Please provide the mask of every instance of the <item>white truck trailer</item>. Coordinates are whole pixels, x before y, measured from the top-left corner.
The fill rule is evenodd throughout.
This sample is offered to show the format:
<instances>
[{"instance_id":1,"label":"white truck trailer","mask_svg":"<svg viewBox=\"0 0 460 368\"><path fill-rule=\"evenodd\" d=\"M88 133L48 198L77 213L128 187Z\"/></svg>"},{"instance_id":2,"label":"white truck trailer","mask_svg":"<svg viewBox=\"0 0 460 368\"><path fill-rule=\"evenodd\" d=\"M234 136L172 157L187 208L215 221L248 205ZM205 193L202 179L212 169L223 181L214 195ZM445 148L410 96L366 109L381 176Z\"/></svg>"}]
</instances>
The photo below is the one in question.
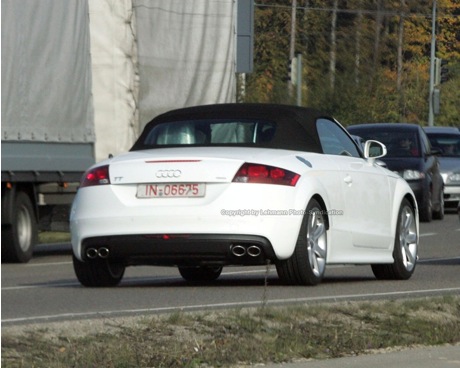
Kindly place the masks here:
<instances>
[{"instance_id":1,"label":"white truck trailer","mask_svg":"<svg viewBox=\"0 0 460 368\"><path fill-rule=\"evenodd\" d=\"M69 183L77 183L85 169L94 162L94 145L95 139L93 114L88 3L84 1L2 1L2 149L2 261L25 262L31 258L38 231L39 218L50 211L53 205L70 203L76 187Z\"/></svg>"},{"instance_id":2,"label":"white truck trailer","mask_svg":"<svg viewBox=\"0 0 460 368\"><path fill-rule=\"evenodd\" d=\"M2 137L1 154L2 176L1 198L2 212L2 262L26 262L31 259L39 230L49 226L49 218L57 206L68 206L72 201L81 176L90 165L108 156L128 150L144 125L155 116L169 109L200 104L233 102L235 98L235 2L231 0L71 0L1 0L2 16Z\"/></svg>"}]
</instances>

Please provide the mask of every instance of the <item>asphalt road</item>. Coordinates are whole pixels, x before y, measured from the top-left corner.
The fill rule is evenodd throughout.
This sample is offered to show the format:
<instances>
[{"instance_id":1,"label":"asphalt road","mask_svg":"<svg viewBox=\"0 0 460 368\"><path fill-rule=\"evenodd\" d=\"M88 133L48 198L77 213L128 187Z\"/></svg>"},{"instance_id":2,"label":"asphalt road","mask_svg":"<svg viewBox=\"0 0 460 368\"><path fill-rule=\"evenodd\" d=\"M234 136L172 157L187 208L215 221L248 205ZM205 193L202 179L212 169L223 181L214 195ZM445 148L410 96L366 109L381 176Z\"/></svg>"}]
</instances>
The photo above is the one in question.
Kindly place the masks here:
<instances>
[{"instance_id":1,"label":"asphalt road","mask_svg":"<svg viewBox=\"0 0 460 368\"><path fill-rule=\"evenodd\" d=\"M168 312L180 309L184 311L251 306L258 306L265 302L270 305L276 305L305 302L310 303L327 301L385 299L447 294L460 294L460 224L458 216L452 212L443 219L421 224L420 235L419 263L412 278L406 281L376 281L369 266L328 267L324 281L317 287L284 286L279 282L274 267L224 268L223 274L215 283L204 285L193 285L185 283L175 268L153 267L129 267L119 287L96 289L82 287L74 276L68 244L56 246L41 246L32 261L27 264L2 264L2 292L1 304L2 326L52 321L121 316Z\"/></svg>"}]
</instances>

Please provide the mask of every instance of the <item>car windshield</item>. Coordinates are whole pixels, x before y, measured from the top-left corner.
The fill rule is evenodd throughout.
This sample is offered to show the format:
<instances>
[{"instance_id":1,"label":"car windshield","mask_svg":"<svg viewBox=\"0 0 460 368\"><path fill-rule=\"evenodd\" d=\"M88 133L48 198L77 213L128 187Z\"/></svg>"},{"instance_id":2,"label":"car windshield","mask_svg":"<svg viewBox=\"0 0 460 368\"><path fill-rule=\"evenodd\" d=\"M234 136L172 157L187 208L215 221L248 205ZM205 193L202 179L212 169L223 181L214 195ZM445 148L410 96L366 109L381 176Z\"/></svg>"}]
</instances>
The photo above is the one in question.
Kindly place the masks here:
<instances>
[{"instance_id":1,"label":"car windshield","mask_svg":"<svg viewBox=\"0 0 460 368\"><path fill-rule=\"evenodd\" d=\"M439 151L443 156L452 157L460 157L460 135L446 134L429 133L428 135L432 148Z\"/></svg>"},{"instance_id":2,"label":"car windshield","mask_svg":"<svg viewBox=\"0 0 460 368\"><path fill-rule=\"evenodd\" d=\"M359 128L351 130L353 134L359 136L365 140L376 140L382 142L387 147L387 153L386 157L420 157L421 155L420 145L415 131L384 129L363 129Z\"/></svg>"},{"instance_id":3,"label":"car windshield","mask_svg":"<svg viewBox=\"0 0 460 368\"><path fill-rule=\"evenodd\" d=\"M214 145L241 144L245 145L270 142L273 138L276 130L276 123L268 121L250 120L219 120L213 119L211 120L191 120L162 123L155 126L147 135L144 141L145 145L154 147L156 146L199 145L210 146Z\"/></svg>"}]
</instances>

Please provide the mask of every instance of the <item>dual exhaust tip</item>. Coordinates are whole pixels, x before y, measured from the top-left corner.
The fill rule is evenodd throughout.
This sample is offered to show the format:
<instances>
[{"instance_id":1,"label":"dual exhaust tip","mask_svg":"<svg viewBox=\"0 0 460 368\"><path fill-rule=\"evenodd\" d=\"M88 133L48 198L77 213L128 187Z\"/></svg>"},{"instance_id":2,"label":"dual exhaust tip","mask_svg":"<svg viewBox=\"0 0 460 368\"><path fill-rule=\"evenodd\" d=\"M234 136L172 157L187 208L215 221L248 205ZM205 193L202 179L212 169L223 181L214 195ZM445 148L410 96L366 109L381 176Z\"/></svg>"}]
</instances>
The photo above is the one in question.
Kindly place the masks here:
<instances>
[{"instance_id":1,"label":"dual exhaust tip","mask_svg":"<svg viewBox=\"0 0 460 368\"><path fill-rule=\"evenodd\" d=\"M94 259L98 257L104 259L108 258L110 252L108 248L106 247L102 247L98 248L88 248L86 251L86 256L90 259Z\"/></svg>"},{"instance_id":2,"label":"dual exhaust tip","mask_svg":"<svg viewBox=\"0 0 460 368\"><path fill-rule=\"evenodd\" d=\"M234 256L238 257L242 257L247 255L251 257L258 257L262 252L261 248L259 246L255 245L251 245L247 246L243 245L233 245L231 248L231 252Z\"/></svg>"}]
</instances>

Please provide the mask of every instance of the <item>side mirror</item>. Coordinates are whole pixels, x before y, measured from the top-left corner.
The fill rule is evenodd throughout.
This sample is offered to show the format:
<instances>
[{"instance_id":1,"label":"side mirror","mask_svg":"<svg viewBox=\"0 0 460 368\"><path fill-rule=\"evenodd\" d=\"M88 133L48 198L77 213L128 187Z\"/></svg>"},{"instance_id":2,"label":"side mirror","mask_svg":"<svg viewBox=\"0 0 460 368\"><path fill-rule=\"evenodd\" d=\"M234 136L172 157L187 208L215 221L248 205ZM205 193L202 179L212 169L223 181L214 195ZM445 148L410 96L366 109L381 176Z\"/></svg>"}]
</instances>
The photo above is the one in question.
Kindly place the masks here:
<instances>
[{"instance_id":1,"label":"side mirror","mask_svg":"<svg viewBox=\"0 0 460 368\"><path fill-rule=\"evenodd\" d=\"M440 156L444 155L443 154L443 150L440 148L436 147L432 147L431 150L431 155Z\"/></svg>"},{"instance_id":2,"label":"side mirror","mask_svg":"<svg viewBox=\"0 0 460 368\"><path fill-rule=\"evenodd\" d=\"M370 161L372 161L372 162L376 159L383 157L387 154L387 150L385 145L378 141L374 140L369 140L365 142L364 147L364 157Z\"/></svg>"}]
</instances>

